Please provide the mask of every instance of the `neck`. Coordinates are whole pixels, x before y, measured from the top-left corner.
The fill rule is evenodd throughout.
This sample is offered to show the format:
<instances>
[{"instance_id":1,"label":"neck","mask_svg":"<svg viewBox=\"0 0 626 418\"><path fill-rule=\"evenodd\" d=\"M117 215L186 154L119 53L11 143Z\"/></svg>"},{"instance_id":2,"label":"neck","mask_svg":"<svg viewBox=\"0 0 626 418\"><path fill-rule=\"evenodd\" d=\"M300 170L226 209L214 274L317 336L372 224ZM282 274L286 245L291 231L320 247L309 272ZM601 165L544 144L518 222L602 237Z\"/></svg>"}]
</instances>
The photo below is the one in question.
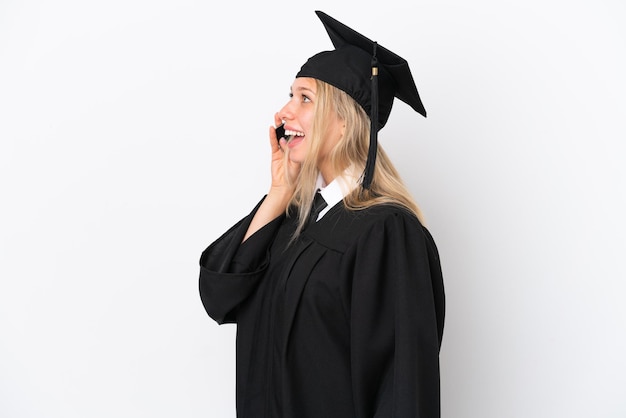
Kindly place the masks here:
<instances>
[{"instance_id":1,"label":"neck","mask_svg":"<svg viewBox=\"0 0 626 418\"><path fill-rule=\"evenodd\" d=\"M331 167L330 163L327 160L318 165L318 167L324 181L324 184L327 185L333 181L337 176L337 171L336 171ZM339 173L341 173L346 170L345 169L344 167L344 169L339 171Z\"/></svg>"},{"instance_id":2,"label":"neck","mask_svg":"<svg viewBox=\"0 0 626 418\"><path fill-rule=\"evenodd\" d=\"M334 170L330 170L328 167L320 166L318 168L322 176L325 185L329 184L336 176L334 172Z\"/></svg>"}]
</instances>

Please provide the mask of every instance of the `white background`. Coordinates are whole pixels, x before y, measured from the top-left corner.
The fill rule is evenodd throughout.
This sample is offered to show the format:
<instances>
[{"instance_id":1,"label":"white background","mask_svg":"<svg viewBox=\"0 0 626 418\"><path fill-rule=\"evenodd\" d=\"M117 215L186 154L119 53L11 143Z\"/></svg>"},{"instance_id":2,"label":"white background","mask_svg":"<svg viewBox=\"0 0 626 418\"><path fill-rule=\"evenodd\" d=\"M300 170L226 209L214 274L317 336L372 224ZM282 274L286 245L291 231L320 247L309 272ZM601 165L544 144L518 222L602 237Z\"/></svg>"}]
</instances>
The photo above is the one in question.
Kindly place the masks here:
<instances>
[{"instance_id":1,"label":"white background","mask_svg":"<svg viewBox=\"0 0 626 418\"><path fill-rule=\"evenodd\" d=\"M287 97L292 78L307 57L332 46L313 10L320 9L408 59L429 115L426 120L398 101L380 139L424 211L442 257L448 301L447 320L441 356L443 418L626 417L625 191L626 89L626 6L622 0L426 1L215 2L184 0L34 1L0 0L0 417L145 417L234 417L234 326L218 326L205 315L196 289L200 251L250 210L269 187L267 128Z\"/></svg>"}]
</instances>

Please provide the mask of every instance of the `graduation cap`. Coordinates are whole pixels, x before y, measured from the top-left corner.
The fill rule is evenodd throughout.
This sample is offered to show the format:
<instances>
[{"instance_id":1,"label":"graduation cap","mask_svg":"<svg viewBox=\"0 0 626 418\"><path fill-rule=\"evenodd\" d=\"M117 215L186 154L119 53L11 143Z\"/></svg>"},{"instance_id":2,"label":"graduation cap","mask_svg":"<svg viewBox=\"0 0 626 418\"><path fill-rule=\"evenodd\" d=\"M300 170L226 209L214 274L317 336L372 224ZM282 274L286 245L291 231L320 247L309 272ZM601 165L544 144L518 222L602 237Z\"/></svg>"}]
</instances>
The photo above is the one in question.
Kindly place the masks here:
<instances>
[{"instance_id":1,"label":"graduation cap","mask_svg":"<svg viewBox=\"0 0 626 418\"><path fill-rule=\"evenodd\" d=\"M414 110L426 117L426 112L421 100L406 60L324 13L320 11L316 11L326 30L336 50L321 52L311 57L301 68L296 77L309 77L321 80L345 92L355 100L365 111L370 116L371 124L369 152L362 183L363 189L369 189L373 178L377 147L377 133L387 123L395 97L410 105Z\"/></svg>"}]
</instances>

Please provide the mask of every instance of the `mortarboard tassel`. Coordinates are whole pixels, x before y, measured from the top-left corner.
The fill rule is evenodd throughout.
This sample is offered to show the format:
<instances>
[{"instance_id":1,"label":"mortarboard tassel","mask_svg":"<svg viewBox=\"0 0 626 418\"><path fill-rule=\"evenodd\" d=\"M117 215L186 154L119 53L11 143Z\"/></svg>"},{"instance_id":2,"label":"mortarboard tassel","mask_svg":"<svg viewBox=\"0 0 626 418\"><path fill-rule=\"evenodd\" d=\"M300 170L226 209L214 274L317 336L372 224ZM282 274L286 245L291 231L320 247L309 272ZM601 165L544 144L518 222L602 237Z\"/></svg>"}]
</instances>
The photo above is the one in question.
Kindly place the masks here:
<instances>
[{"instance_id":1,"label":"mortarboard tassel","mask_svg":"<svg viewBox=\"0 0 626 418\"><path fill-rule=\"evenodd\" d=\"M372 68L371 87L371 106L370 119L371 123L370 134L370 142L368 152L368 156L364 172L364 178L362 184L363 189L369 189L373 180L374 170L376 161L377 151L378 114L378 60L376 55L377 51L377 43L373 42L373 54L371 64Z\"/></svg>"}]
</instances>

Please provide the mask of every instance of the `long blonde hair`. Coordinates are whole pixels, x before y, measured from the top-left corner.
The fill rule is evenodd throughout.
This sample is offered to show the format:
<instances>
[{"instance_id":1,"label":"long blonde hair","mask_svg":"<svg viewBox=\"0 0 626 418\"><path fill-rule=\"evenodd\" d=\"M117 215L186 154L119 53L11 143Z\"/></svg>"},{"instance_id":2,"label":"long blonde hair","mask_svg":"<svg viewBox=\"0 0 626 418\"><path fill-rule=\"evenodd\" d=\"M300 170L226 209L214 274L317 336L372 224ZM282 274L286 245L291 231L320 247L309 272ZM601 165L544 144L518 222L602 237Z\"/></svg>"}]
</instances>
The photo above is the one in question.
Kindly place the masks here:
<instances>
[{"instance_id":1,"label":"long blonde hair","mask_svg":"<svg viewBox=\"0 0 626 418\"><path fill-rule=\"evenodd\" d=\"M316 79L316 100L311 131L307 135L308 148L306 158L296 179L288 179L296 184L295 191L289 206L297 208L299 220L294 236L298 236L304 226L309 215L319 173L318 164L320 149L326 137L326 123L334 111L345 124L344 134L328 156L329 161L335 176L340 175L349 167L353 167L356 173L363 172L368 154L370 126L370 119L361 106L345 92L327 83ZM409 210L423 223L424 219L421 211L401 179L399 174L380 144L378 144L377 155L373 180L369 190L358 187L343 198L343 202L348 210L361 210L379 204L394 204ZM285 152L285 164L290 156Z\"/></svg>"}]
</instances>

